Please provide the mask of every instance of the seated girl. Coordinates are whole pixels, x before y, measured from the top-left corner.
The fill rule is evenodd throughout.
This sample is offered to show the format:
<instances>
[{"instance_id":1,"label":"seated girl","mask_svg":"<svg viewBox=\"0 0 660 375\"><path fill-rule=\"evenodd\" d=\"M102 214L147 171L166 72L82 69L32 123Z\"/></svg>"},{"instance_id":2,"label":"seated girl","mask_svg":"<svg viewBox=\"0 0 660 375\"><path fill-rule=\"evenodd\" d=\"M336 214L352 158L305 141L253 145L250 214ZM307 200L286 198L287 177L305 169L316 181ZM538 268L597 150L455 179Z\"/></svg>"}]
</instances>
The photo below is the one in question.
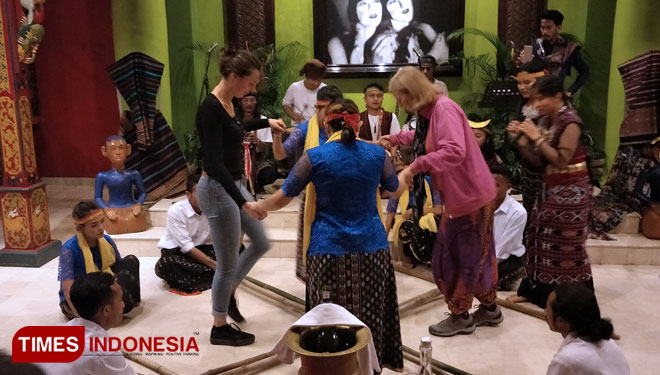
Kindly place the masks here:
<instances>
[{"instance_id":1,"label":"seated girl","mask_svg":"<svg viewBox=\"0 0 660 375\"><path fill-rule=\"evenodd\" d=\"M131 311L140 301L139 261L133 254L122 258L114 242L109 236L104 234L104 227L103 222L105 215L102 209L93 201L82 201L77 204L73 211L73 218L76 226L77 234L63 244L59 257L58 279L61 283L59 293L61 311L69 320L79 316L70 299L70 290L74 280L87 273L102 271L116 275L118 283L123 291L124 313Z\"/></svg>"}]
</instances>

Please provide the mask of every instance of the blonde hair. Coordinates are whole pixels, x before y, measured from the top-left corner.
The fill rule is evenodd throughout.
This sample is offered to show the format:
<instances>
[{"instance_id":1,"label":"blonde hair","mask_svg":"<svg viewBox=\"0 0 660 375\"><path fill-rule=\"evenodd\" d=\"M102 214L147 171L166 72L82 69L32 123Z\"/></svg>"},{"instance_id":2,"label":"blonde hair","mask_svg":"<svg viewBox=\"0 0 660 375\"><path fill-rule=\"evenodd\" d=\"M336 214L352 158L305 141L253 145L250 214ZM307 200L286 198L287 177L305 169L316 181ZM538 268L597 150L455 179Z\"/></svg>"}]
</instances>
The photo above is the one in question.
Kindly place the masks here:
<instances>
[{"instance_id":1,"label":"blonde hair","mask_svg":"<svg viewBox=\"0 0 660 375\"><path fill-rule=\"evenodd\" d=\"M413 108L408 108L417 111L422 107L434 101L437 95L441 93L435 85L429 81L423 73L414 67L402 67L397 72L390 80L388 90L393 94L400 93L404 93L408 95L412 98L412 102Z\"/></svg>"}]
</instances>

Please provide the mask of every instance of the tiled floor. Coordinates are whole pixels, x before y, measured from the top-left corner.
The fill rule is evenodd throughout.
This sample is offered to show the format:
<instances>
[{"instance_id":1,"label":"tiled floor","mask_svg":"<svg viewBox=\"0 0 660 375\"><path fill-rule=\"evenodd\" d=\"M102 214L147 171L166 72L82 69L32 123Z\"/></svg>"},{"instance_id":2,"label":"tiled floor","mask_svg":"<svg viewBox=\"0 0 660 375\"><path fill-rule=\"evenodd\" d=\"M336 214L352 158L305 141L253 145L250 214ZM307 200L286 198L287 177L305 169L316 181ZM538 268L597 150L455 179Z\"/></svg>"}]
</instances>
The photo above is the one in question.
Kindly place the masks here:
<instances>
[{"instance_id":1,"label":"tiled floor","mask_svg":"<svg viewBox=\"0 0 660 375\"><path fill-rule=\"evenodd\" d=\"M154 275L153 268L157 258L143 256L141 263L142 304L137 311L131 313L121 326L110 331L111 336L155 336L195 337L201 353L196 357L151 357L151 359L180 374L195 374L268 351L273 347L289 325L297 319L297 315L243 288L238 293L241 310L247 321L240 327L257 335L256 343L248 347L236 348L212 346L207 342L212 321L210 314L211 295L209 290L198 296L184 297L169 293L162 281ZM549 331L544 321L513 311L505 310L505 320L499 327L481 327L472 335L447 338L433 337L433 357L474 374L543 374L554 353L562 341L560 335ZM634 374L656 374L660 361L657 351L660 346L660 327L656 324L660 319L660 304L655 296L660 287L659 266L594 266L597 293L603 315L612 319L617 332L623 337L618 343L628 358ZM0 269L0 332L0 348L8 350L14 333L21 327L28 325L57 325L65 322L57 306L57 258L39 269L4 268ZM292 259L263 258L249 274L304 299L304 287L294 276L294 263ZM420 337L427 335L427 326L443 318L447 307L443 300L438 300L402 318L403 344L413 348L417 348ZM397 273L399 301L404 300L432 289L433 284ZM297 366L282 365L263 373L270 374L296 374ZM408 365L410 371L415 367Z\"/></svg>"},{"instance_id":2,"label":"tiled floor","mask_svg":"<svg viewBox=\"0 0 660 375\"><path fill-rule=\"evenodd\" d=\"M265 352L270 350L291 323L297 319L297 315L241 287L238 292L240 307L247 320L240 328L257 335L255 345L239 348L211 346L208 340L212 320L210 290L198 296L186 297L170 294L163 282L153 272L157 257L141 257L142 305L126 318L122 325L110 331L111 336L156 336L195 337L200 349L199 357L149 357L178 374L195 374ZM562 340L560 335L549 331L545 321L510 310L504 310L505 320L499 327L481 327L472 335L447 338L433 337L433 357L474 374L544 374L552 357ZM660 301L656 297L660 288L660 266L623 266L595 265L594 270L596 290L603 316L611 318L617 332L623 338L618 342L628 359L634 374L656 374L660 364L660 358L657 354L660 344ZM13 334L21 327L28 325L54 325L65 323L57 305L57 258L40 268L0 268L0 349L10 350ZM51 186L48 190L53 238L66 240L72 233L70 210L74 203L90 194L90 186L68 187ZM262 258L249 275L304 299L304 287L294 276L294 260L289 258ZM447 310L445 302L440 300L425 306L401 319L403 344L416 349L422 336L428 336L427 327L443 318ZM397 274L399 302L432 289L433 284L402 274ZM281 365L262 373L267 374L297 374L297 365ZM154 373L136 365L142 374ZM405 370L413 372L416 367L409 364Z\"/></svg>"}]
</instances>

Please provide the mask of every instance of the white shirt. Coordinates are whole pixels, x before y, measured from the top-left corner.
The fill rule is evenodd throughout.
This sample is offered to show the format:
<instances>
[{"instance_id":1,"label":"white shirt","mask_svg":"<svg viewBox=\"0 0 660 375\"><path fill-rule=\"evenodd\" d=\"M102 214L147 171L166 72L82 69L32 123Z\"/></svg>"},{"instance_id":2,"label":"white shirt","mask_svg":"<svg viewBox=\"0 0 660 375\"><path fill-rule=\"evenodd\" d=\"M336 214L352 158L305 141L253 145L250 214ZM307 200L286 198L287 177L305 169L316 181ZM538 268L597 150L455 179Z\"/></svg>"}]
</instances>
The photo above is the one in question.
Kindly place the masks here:
<instances>
[{"instance_id":1,"label":"white shirt","mask_svg":"<svg viewBox=\"0 0 660 375\"><path fill-rule=\"evenodd\" d=\"M180 248L181 253L187 253L196 246L204 244L209 239L210 231L208 220L204 214L197 214L192 207L188 199L184 199L172 205L168 210L167 214L166 233L160 240L157 246L162 249L167 249Z\"/></svg>"},{"instance_id":2,"label":"white shirt","mask_svg":"<svg viewBox=\"0 0 660 375\"><path fill-rule=\"evenodd\" d=\"M615 342L611 339L603 340L593 343L577 337L572 332L564 340L549 366L547 375L630 375L630 370L629 365L622 352Z\"/></svg>"},{"instance_id":3,"label":"white shirt","mask_svg":"<svg viewBox=\"0 0 660 375\"><path fill-rule=\"evenodd\" d=\"M293 106L295 112L301 113L306 122L315 115L315 107L317 100L317 94L318 90L326 85L323 83L315 90L309 90L304 85L304 80L303 80L292 83L287 90L282 105ZM291 122L294 126L300 123Z\"/></svg>"},{"instance_id":4,"label":"white shirt","mask_svg":"<svg viewBox=\"0 0 660 375\"><path fill-rule=\"evenodd\" d=\"M523 206L507 194L501 205L495 210L493 228L493 235L495 243L497 261L506 260L511 254L520 257L525 254L525 248L522 243L525 226L527 218L527 213Z\"/></svg>"},{"instance_id":5,"label":"white shirt","mask_svg":"<svg viewBox=\"0 0 660 375\"><path fill-rule=\"evenodd\" d=\"M109 337L106 330L95 322L81 318L75 318L64 325L67 326L85 326L85 349L82 355L75 361L68 363L43 363L38 365L48 375L132 375L136 374L135 370L131 367L123 356L121 352L90 352L89 349L90 338L94 337L105 338Z\"/></svg>"},{"instance_id":6,"label":"white shirt","mask_svg":"<svg viewBox=\"0 0 660 375\"><path fill-rule=\"evenodd\" d=\"M256 135L258 139L265 143L273 143L271 127L266 127L268 128L259 129L256 131ZM260 119L267 119L267 117L262 115L261 114Z\"/></svg>"},{"instance_id":7,"label":"white shirt","mask_svg":"<svg viewBox=\"0 0 660 375\"><path fill-rule=\"evenodd\" d=\"M377 134L379 120L379 115L373 116L369 114L368 116L371 130L372 140L377 140L381 136ZM393 135L401 131L401 129L396 115L392 112L392 119L390 127L390 135ZM382 130L381 133L382 135Z\"/></svg>"}]
</instances>

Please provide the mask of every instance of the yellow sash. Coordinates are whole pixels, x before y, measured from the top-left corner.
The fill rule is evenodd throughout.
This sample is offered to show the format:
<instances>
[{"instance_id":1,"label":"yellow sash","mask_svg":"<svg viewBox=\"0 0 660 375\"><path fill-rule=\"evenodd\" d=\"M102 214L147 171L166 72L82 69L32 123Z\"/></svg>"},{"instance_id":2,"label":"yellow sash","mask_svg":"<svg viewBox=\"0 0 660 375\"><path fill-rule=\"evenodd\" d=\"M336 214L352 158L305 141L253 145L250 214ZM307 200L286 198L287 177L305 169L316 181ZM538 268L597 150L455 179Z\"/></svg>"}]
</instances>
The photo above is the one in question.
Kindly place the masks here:
<instances>
[{"instance_id":1,"label":"yellow sash","mask_svg":"<svg viewBox=\"0 0 660 375\"><path fill-rule=\"evenodd\" d=\"M401 225L405 220L401 213L406 212L409 204L409 193L403 193L399 200L398 210L400 213L396 215L392 230L394 234L394 245L399 246L400 242L399 235L399 230ZM433 214L429 213L430 214L423 215L419 222L420 228L436 233L437 231L437 226ZM424 204L424 208L429 208L433 207L432 196L428 182L425 180L426 199Z\"/></svg>"},{"instance_id":2,"label":"yellow sash","mask_svg":"<svg viewBox=\"0 0 660 375\"><path fill-rule=\"evenodd\" d=\"M110 266L116 262L114 249L110 243L103 237L98 240L99 249L102 262L102 271L107 273L114 274L110 268ZM85 237L78 231L77 236L78 244L82 251L83 257L84 257L86 273L96 272L100 271L94 262L92 253Z\"/></svg>"},{"instance_id":3,"label":"yellow sash","mask_svg":"<svg viewBox=\"0 0 660 375\"><path fill-rule=\"evenodd\" d=\"M306 189L305 208L303 220L303 241L302 256L303 264L306 265L306 257L309 246L311 235L311 227L315 218L316 208L316 195L313 183L309 183ZM319 128L316 116L314 116L309 122L307 136L305 143L305 150L308 150L308 144L311 148L319 146L318 137ZM376 194L377 208L382 223L383 221L380 193L377 188ZM337 131L330 136L326 143L341 140L341 131ZM310 139L310 134L314 138ZM312 123L314 126L312 131ZM312 134L314 131L315 135Z\"/></svg>"}]
</instances>

